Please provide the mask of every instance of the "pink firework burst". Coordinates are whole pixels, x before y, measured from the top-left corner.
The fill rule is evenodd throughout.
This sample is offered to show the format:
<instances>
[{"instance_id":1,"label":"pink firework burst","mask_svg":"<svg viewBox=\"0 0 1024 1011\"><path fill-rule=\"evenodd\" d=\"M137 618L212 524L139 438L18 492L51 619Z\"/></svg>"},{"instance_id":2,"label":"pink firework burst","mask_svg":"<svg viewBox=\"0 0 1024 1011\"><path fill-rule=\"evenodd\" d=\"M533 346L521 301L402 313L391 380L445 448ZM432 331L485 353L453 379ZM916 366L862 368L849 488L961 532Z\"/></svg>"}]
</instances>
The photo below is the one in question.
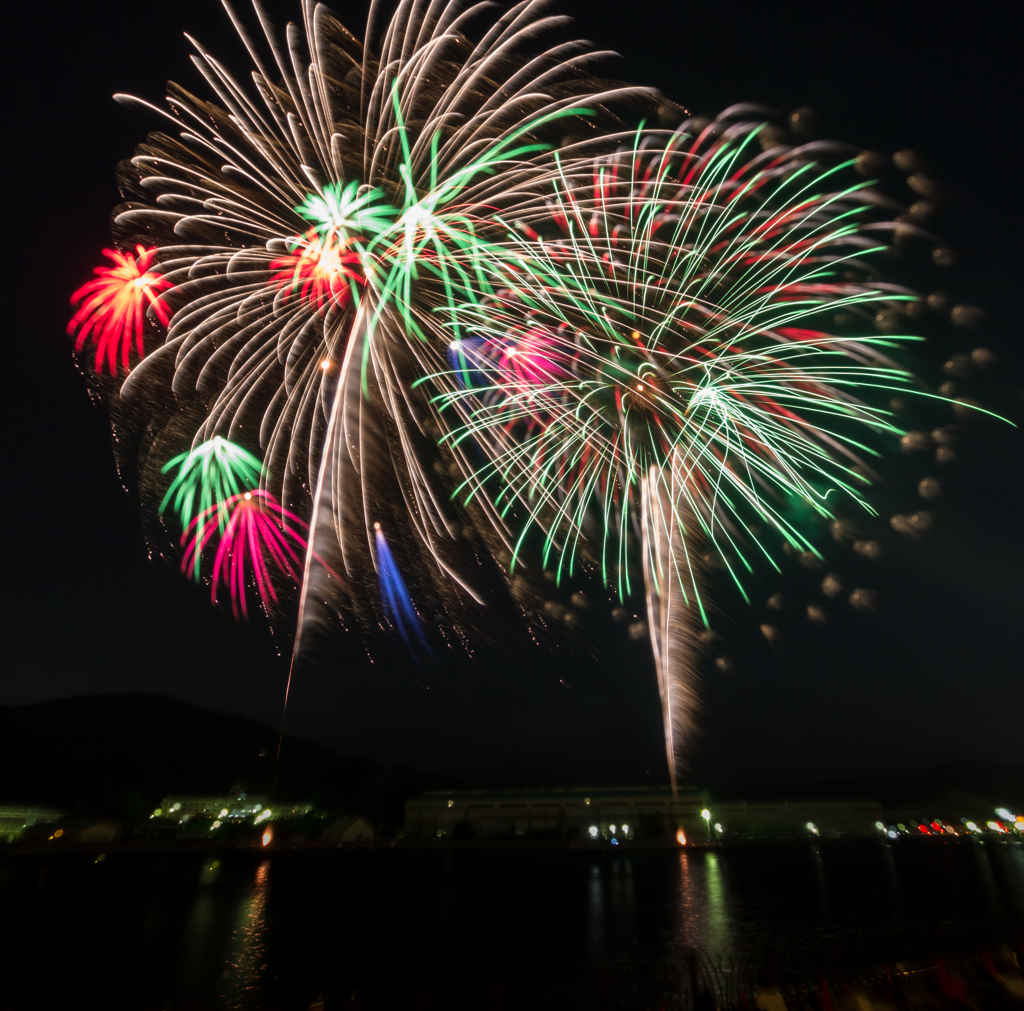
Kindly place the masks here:
<instances>
[{"instance_id":1,"label":"pink firework burst","mask_svg":"<svg viewBox=\"0 0 1024 1011\"><path fill-rule=\"evenodd\" d=\"M501 345L498 367L502 385L521 393L552 388L573 377L568 367L570 363L564 348L563 343L543 327L535 326Z\"/></svg>"},{"instance_id":2,"label":"pink firework burst","mask_svg":"<svg viewBox=\"0 0 1024 1011\"><path fill-rule=\"evenodd\" d=\"M132 344L140 357L144 354L142 331L146 312L149 308L165 327L172 315L160 296L173 285L158 273L150 269L157 251L156 247L146 248L140 244L134 252L107 249L102 252L115 263L113 267L103 266L95 268L95 279L85 284L72 295L72 304L79 307L68 325L68 334L77 334L76 351L80 351L88 338L96 343L95 370L102 373L104 360L112 375L116 375L119 349L123 370L128 371Z\"/></svg>"},{"instance_id":3,"label":"pink firework burst","mask_svg":"<svg viewBox=\"0 0 1024 1011\"><path fill-rule=\"evenodd\" d=\"M229 497L223 504L217 503L193 520L181 538L185 550L181 570L186 573L196 568L197 558L216 540L217 546L213 562L211 597L215 603L222 588L226 587L231 598L233 615L237 618L247 618L246 584L251 574L264 607L278 599L271 576L271 567L288 576L297 585L301 582L308 527L299 517L285 509L266 491L255 489ZM218 534L217 519L222 508L230 514L223 533Z\"/></svg>"}]
</instances>

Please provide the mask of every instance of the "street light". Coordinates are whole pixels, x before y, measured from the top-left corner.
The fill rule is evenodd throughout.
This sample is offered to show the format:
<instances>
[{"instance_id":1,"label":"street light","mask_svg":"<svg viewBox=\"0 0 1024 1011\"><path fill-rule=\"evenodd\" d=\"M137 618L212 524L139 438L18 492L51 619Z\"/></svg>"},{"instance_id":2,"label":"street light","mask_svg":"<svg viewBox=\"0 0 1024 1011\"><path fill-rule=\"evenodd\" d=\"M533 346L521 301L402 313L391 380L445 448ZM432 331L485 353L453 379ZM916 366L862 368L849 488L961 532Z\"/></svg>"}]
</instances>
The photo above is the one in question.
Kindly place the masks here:
<instances>
[{"instance_id":1,"label":"street light","mask_svg":"<svg viewBox=\"0 0 1024 1011\"><path fill-rule=\"evenodd\" d=\"M709 843L711 839L711 833L710 824L711 812L706 808L701 811L701 816L706 822L707 836Z\"/></svg>"}]
</instances>

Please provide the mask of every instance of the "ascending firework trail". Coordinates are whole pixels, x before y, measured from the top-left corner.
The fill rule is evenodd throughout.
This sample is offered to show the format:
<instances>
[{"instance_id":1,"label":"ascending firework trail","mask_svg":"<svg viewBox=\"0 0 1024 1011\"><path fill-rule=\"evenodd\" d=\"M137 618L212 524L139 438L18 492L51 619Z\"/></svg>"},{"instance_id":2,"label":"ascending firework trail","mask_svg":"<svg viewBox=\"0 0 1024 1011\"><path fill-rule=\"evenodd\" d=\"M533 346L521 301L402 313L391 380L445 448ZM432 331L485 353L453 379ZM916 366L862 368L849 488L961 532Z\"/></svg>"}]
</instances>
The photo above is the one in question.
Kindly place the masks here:
<instances>
[{"instance_id":1,"label":"ascending firework trail","mask_svg":"<svg viewBox=\"0 0 1024 1011\"><path fill-rule=\"evenodd\" d=\"M528 627L552 620L536 604L537 573L598 575L620 597L643 594L662 698L671 776L694 709L695 657L705 618L703 573L712 558L741 584L756 563L772 565L781 546L817 553L791 517L794 502L828 519L839 501L870 509L864 495L873 477L861 460L899 431L883 404L912 380L888 355L909 337L871 335L870 319L914 300L912 292L873 279L889 231L855 154L836 144L776 144L755 109L736 106L713 122L693 120L649 90L601 83L582 69L601 56L572 41L539 52L538 36L564 22L527 1L485 25L478 8L420 0L401 4L383 31L374 5L364 47L323 7L306 1L301 22L277 36L258 5L259 42L228 9L256 69L244 84L197 44L194 62L207 82L209 100L169 84L166 109L145 106L166 122L117 171L125 202L116 212L111 266L76 294L78 349L95 342L96 387L109 405L122 475L139 489L151 542L162 555L177 548L183 571L230 596L237 615L253 592L279 628L295 620L293 663L312 625L340 621L388 631L421 659L499 632L493 589L504 585Z\"/></svg>"}]
</instances>

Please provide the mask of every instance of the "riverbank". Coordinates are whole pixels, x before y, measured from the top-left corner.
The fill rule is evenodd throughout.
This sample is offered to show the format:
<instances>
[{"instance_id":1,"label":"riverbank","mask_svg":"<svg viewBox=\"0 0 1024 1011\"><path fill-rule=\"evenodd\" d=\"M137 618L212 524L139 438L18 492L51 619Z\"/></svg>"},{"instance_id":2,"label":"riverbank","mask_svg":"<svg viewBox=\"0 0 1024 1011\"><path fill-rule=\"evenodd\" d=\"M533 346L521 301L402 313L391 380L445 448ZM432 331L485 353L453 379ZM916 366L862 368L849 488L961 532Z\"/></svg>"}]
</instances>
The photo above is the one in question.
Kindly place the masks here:
<instances>
[{"instance_id":1,"label":"riverbank","mask_svg":"<svg viewBox=\"0 0 1024 1011\"><path fill-rule=\"evenodd\" d=\"M5 1006L43 1011L88 1003L113 1011L132 1009L303 1011L323 992L328 1008L494 1008L498 992L505 1008L639 1008L684 1011L676 999L691 949L714 971L751 986L765 965L793 987L814 983L822 966L830 986L865 977L883 964L918 964L943 951L948 961L1024 937L1024 854L1019 847L952 840L883 844L876 840L835 840L674 849L455 845L255 850L211 846L198 850L35 853L0 851L0 949L6 953ZM647 993L649 1002L601 1004L604 991L616 998Z\"/></svg>"},{"instance_id":2,"label":"riverbank","mask_svg":"<svg viewBox=\"0 0 1024 1011\"><path fill-rule=\"evenodd\" d=\"M283 853L341 854L367 852L514 851L568 851L598 853L691 852L771 849L775 847L813 849L824 847L872 844L882 847L918 847L979 846L1008 847L1024 852L1024 839L1014 837L942 836L906 836L894 840L879 836L836 837L823 839L794 838L714 840L699 840L681 845L671 840L612 843L606 840L565 840L521 838L461 839L405 839L344 844L320 841L273 841L263 845L260 840L225 840L217 838L120 842L115 840L88 842L54 840L43 843L0 843L0 857L86 855L125 853L161 855L218 852L250 853L257 857Z\"/></svg>"}]
</instances>

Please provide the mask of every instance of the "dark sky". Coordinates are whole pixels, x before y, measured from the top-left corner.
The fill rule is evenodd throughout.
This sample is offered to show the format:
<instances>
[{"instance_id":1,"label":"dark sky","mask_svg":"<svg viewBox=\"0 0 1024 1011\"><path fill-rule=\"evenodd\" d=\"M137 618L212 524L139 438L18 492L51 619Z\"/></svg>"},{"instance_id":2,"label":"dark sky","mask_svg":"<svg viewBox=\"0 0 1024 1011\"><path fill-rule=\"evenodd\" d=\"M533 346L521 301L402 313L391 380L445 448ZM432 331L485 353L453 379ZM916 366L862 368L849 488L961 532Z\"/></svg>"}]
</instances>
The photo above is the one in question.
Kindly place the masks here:
<instances>
[{"instance_id":1,"label":"dark sky","mask_svg":"<svg viewBox=\"0 0 1024 1011\"><path fill-rule=\"evenodd\" d=\"M241 73L247 68L218 3L145 4L109 1L22 7L6 65L17 69L7 95L6 161L10 230L3 380L10 419L4 507L6 518L3 703L23 703L99 690L161 692L277 725L286 670L264 628L240 625L209 605L204 593L147 560L137 517L116 476L104 416L89 400L64 335L70 293L99 260L116 194L112 169L156 121L114 105L111 94L122 90L159 101L166 77L198 88L182 32L190 31ZM936 531L920 544L888 537L883 561L851 577L881 591L877 616L838 612L825 630L794 616L780 620L787 642L773 653L758 635L766 595L782 587L799 603L810 593L805 573L755 588L757 607L747 608L722 585L716 626L736 664L735 676L706 673L701 734L690 755L694 777L713 785L914 770L958 758L1020 761L1024 688L1022 653L1022 441L1010 427L972 430L957 463L938 474L949 488ZM951 222L961 260L940 282L955 300L984 303L991 321L962 340L964 351L980 343L998 350L1002 362L981 397L1019 421L1022 197L1017 61L1021 24L1011 5L985 1L959 6L957 19L938 19L932 4L605 4L580 1L560 6L576 17L578 34L626 56L607 73L657 87L695 112L711 113L737 101L761 101L785 112L805 104L820 111L821 133L885 151L917 147L959 196ZM469 674L416 673L404 660L370 666L353 643L301 673L294 688L287 728L349 752L479 782L654 781L665 778L653 670L646 646L632 643L592 618L594 660L493 658ZM894 471L893 502L935 465L909 460ZM339 2L334 9L360 34L364 8ZM941 350L923 353L925 375L938 380ZM280 22L297 14L297 5L266 0Z\"/></svg>"}]
</instances>

